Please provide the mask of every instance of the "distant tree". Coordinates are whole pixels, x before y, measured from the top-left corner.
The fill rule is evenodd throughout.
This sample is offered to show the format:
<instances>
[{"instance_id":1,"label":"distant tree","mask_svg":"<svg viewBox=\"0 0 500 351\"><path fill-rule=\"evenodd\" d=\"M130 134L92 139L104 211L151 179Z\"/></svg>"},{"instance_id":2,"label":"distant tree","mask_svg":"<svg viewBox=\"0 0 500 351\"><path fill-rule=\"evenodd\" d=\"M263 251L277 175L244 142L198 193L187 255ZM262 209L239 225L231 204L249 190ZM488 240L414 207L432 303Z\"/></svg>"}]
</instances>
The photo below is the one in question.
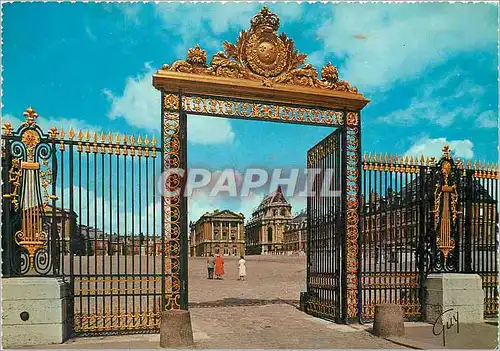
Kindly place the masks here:
<instances>
[{"instance_id":1,"label":"distant tree","mask_svg":"<svg viewBox=\"0 0 500 351\"><path fill-rule=\"evenodd\" d=\"M145 238L144 234L141 232L139 235L139 245L142 246L144 242Z\"/></svg>"}]
</instances>

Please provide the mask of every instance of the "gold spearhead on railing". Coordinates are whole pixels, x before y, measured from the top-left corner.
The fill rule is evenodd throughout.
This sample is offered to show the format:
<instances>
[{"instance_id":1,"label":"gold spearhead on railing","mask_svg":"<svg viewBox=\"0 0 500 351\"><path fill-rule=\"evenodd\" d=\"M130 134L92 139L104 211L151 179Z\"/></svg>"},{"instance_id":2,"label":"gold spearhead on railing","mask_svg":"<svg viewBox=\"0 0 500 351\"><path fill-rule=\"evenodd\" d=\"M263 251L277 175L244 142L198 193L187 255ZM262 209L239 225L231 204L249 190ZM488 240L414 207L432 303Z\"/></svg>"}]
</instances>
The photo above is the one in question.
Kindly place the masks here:
<instances>
[{"instance_id":1,"label":"gold spearhead on railing","mask_svg":"<svg viewBox=\"0 0 500 351\"><path fill-rule=\"evenodd\" d=\"M147 134L144 140L144 144L145 146L144 153L145 157L149 157L149 142L150 142L148 137Z\"/></svg>"},{"instance_id":2,"label":"gold spearhead on railing","mask_svg":"<svg viewBox=\"0 0 500 351\"><path fill-rule=\"evenodd\" d=\"M155 151L156 144L157 140L156 142L156 138L154 135L151 141L152 151L151 157L152 156L154 159L156 156L156 149Z\"/></svg>"},{"instance_id":3,"label":"gold spearhead on railing","mask_svg":"<svg viewBox=\"0 0 500 351\"><path fill-rule=\"evenodd\" d=\"M142 156L142 147L141 149L142 143L142 139L140 135L139 135L137 139L137 146L138 144L137 154L138 156Z\"/></svg>"},{"instance_id":4,"label":"gold spearhead on railing","mask_svg":"<svg viewBox=\"0 0 500 351\"><path fill-rule=\"evenodd\" d=\"M115 153L116 155L120 155L120 151L121 149L120 144L121 138L119 132L117 132L115 136Z\"/></svg>"},{"instance_id":5,"label":"gold spearhead on railing","mask_svg":"<svg viewBox=\"0 0 500 351\"><path fill-rule=\"evenodd\" d=\"M134 149L135 143L135 139L133 135L131 135L129 139L130 141L131 148L130 149L130 154L131 156L135 156L135 147Z\"/></svg>"},{"instance_id":6,"label":"gold spearhead on railing","mask_svg":"<svg viewBox=\"0 0 500 351\"><path fill-rule=\"evenodd\" d=\"M113 153L113 149L112 145L113 141L113 137L111 132L109 132L107 137L108 147L108 154L112 154Z\"/></svg>"},{"instance_id":7,"label":"gold spearhead on railing","mask_svg":"<svg viewBox=\"0 0 500 351\"><path fill-rule=\"evenodd\" d=\"M98 148L97 145L98 141L98 137L97 132L94 131L93 136L93 152L96 153L98 152Z\"/></svg>"},{"instance_id":8,"label":"gold spearhead on railing","mask_svg":"<svg viewBox=\"0 0 500 351\"><path fill-rule=\"evenodd\" d=\"M100 149L100 153L103 154L104 154L106 149L105 150L105 146L104 144L106 140L104 132L102 130L100 137L100 144L101 142Z\"/></svg>"},{"instance_id":9,"label":"gold spearhead on railing","mask_svg":"<svg viewBox=\"0 0 500 351\"><path fill-rule=\"evenodd\" d=\"M68 135L70 140L73 140L75 136L75 131L74 133L73 127L70 127L69 133Z\"/></svg>"},{"instance_id":10,"label":"gold spearhead on railing","mask_svg":"<svg viewBox=\"0 0 500 351\"><path fill-rule=\"evenodd\" d=\"M82 142L81 142L83 138L83 134L81 130L80 129L77 135L78 142L77 149L78 152L82 152L83 148L82 150Z\"/></svg>"},{"instance_id":11,"label":"gold spearhead on railing","mask_svg":"<svg viewBox=\"0 0 500 351\"><path fill-rule=\"evenodd\" d=\"M127 155L128 153L128 146L127 148L128 142L128 138L126 134L124 134L122 138L122 153L123 155Z\"/></svg>"}]
</instances>

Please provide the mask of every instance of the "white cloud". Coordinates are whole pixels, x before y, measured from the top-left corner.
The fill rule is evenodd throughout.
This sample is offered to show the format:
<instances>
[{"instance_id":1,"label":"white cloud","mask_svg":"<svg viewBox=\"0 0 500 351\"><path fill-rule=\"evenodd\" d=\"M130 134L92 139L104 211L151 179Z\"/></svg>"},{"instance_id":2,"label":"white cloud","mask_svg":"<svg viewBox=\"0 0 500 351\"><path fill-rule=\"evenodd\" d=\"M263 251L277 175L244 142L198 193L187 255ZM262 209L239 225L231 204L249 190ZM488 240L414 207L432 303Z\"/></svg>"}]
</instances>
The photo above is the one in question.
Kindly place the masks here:
<instances>
[{"instance_id":1,"label":"white cloud","mask_svg":"<svg viewBox=\"0 0 500 351\"><path fill-rule=\"evenodd\" d=\"M498 126L498 115L495 111L491 110L483 112L479 115L476 122L479 127L486 128L497 128Z\"/></svg>"},{"instance_id":2,"label":"white cloud","mask_svg":"<svg viewBox=\"0 0 500 351\"><path fill-rule=\"evenodd\" d=\"M238 3L212 4L202 3L190 4L168 3L160 3L155 6L156 13L162 21L163 25L166 30L175 30L175 34L181 38L181 42L172 48L180 59L184 58L188 49L199 43L206 49L215 52L222 50L222 42L219 38L221 34L229 30L234 30L236 34L241 30L247 30L250 26L250 19L259 12L263 5L259 3ZM272 4L269 7L272 12L278 14L282 22L286 22L299 19L302 13L302 6L295 4ZM235 36L234 41L238 38Z\"/></svg>"},{"instance_id":3,"label":"white cloud","mask_svg":"<svg viewBox=\"0 0 500 351\"><path fill-rule=\"evenodd\" d=\"M112 119L121 118L125 119L129 125L157 133L161 131L161 93L152 86L152 75L156 72L146 63L147 72L133 77L127 77L125 87L121 95L116 95L112 92L106 89L104 91L111 103L111 107L108 117ZM197 144L218 144L229 143L233 141L235 136L228 119L220 118L214 118L202 116L189 116L188 121L188 141Z\"/></svg>"},{"instance_id":4,"label":"white cloud","mask_svg":"<svg viewBox=\"0 0 500 351\"><path fill-rule=\"evenodd\" d=\"M217 117L197 116L188 116L188 140L194 144L221 144L233 142L235 135L227 119Z\"/></svg>"},{"instance_id":5,"label":"white cloud","mask_svg":"<svg viewBox=\"0 0 500 351\"><path fill-rule=\"evenodd\" d=\"M416 96L411 99L406 107L377 118L379 122L394 124L392 123L409 125L417 123L421 121L428 122L444 127L448 126L457 120L467 119L473 117L478 113L478 102L485 92L485 88L474 83L458 71L454 70L438 81L421 86Z\"/></svg>"},{"instance_id":6,"label":"white cloud","mask_svg":"<svg viewBox=\"0 0 500 351\"><path fill-rule=\"evenodd\" d=\"M474 157L473 144L469 139L461 140L448 140L445 138L433 138L423 137L412 145L405 154L408 156L415 156L420 157L422 154L426 157L436 157L438 160L442 154L442 149L444 145L449 145L451 151L454 156L464 159L471 159Z\"/></svg>"},{"instance_id":7,"label":"white cloud","mask_svg":"<svg viewBox=\"0 0 500 351\"><path fill-rule=\"evenodd\" d=\"M332 16L318 29L317 34L323 43L322 52L333 52L336 56L347 60L339 69L340 76L364 91L384 91L390 88L393 83L410 79L422 74L428 67L442 63L455 54L486 49L497 50L497 15L495 9L479 4L404 4L392 5L380 4L336 4L331 6Z\"/></svg>"},{"instance_id":8,"label":"white cloud","mask_svg":"<svg viewBox=\"0 0 500 351\"><path fill-rule=\"evenodd\" d=\"M151 77L155 72L148 63L146 65L147 73L133 77L127 77L124 90L121 96L117 96L112 92L106 89L103 91L108 97L111 102L111 109L107 116L112 119L124 118L130 125L150 131L156 132L161 131L161 93L153 87Z\"/></svg>"}]
</instances>

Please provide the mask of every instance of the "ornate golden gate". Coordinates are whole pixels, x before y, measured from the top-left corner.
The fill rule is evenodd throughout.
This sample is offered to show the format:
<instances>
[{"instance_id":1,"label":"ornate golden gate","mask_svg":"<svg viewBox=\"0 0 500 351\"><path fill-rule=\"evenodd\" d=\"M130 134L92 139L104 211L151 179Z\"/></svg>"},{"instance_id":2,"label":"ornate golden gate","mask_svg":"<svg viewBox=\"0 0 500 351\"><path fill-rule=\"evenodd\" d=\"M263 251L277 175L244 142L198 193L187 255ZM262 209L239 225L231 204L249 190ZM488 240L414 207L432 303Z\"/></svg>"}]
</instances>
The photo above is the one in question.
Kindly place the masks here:
<instances>
[{"instance_id":1,"label":"ornate golden gate","mask_svg":"<svg viewBox=\"0 0 500 351\"><path fill-rule=\"evenodd\" d=\"M295 123L340 128L340 137L345 140L341 163L345 165L345 178L341 208L345 209L345 216L341 227L336 228L338 236L344 238L346 263L345 270L345 305L343 318L358 318L358 244L360 229L359 221L360 169L361 165L360 148L361 110L369 101L353 87L339 79L337 68L330 63L321 68L321 77L315 67L306 63L306 56L295 49L294 42L283 33L278 35L280 19L265 6L251 21L250 29L241 32L236 44L224 42L224 51L214 55L208 65L206 52L199 46L189 50L186 60L163 66L153 77L153 86L162 92L163 144L163 171L186 168L186 126L187 114L287 123ZM164 234L168 246L165 267L168 277L165 294L167 309L187 309L187 259L189 249L187 245L187 199L181 195L182 177L176 172L170 172L165 187L171 191L171 196L163 198Z\"/></svg>"}]
</instances>

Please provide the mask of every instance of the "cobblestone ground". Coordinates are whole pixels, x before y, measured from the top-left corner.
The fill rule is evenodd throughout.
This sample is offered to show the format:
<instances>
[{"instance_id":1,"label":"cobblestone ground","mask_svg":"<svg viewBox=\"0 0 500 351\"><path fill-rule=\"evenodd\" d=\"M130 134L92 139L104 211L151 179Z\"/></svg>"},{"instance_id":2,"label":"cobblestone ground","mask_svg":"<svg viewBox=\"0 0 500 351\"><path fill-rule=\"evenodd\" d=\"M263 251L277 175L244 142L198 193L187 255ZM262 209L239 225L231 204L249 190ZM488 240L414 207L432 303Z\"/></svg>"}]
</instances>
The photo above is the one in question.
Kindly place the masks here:
<instances>
[{"instance_id":1,"label":"cobblestone ground","mask_svg":"<svg viewBox=\"0 0 500 351\"><path fill-rule=\"evenodd\" d=\"M305 289L305 257L269 256L248 256L247 261L247 281L238 281L237 257L225 257L225 274L223 280L207 280L206 258L189 258L189 293L191 316L196 348L221 349L248 348L300 348L304 349L335 348L403 348L386 340L375 337L364 329L327 322L310 316L298 310L294 305L298 305L300 292ZM41 348L68 348L79 349L126 348L153 349L159 347L159 334L154 335L118 336L73 339L62 345L52 345Z\"/></svg>"},{"instance_id":2,"label":"cobblestone ground","mask_svg":"<svg viewBox=\"0 0 500 351\"><path fill-rule=\"evenodd\" d=\"M260 299L271 300L275 299L294 300L298 302L301 291L305 291L306 285L306 258L302 256L246 256L247 266L247 277L245 281L238 281L238 257L225 257L225 274L222 280L207 280L206 258L190 258L189 263L189 301L194 308L198 303L203 303L225 299Z\"/></svg>"}]
</instances>

